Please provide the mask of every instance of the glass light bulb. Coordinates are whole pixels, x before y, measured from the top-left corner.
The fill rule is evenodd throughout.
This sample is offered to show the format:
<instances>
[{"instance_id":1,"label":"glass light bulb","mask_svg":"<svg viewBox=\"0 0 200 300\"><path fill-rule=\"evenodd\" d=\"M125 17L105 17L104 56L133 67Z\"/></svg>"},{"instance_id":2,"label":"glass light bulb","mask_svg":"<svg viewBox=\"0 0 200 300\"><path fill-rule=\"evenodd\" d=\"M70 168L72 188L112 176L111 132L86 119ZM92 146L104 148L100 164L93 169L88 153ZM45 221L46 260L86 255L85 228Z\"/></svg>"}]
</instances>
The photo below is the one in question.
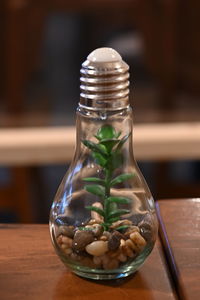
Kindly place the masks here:
<instances>
[{"instance_id":1,"label":"glass light bulb","mask_svg":"<svg viewBox=\"0 0 200 300\"><path fill-rule=\"evenodd\" d=\"M50 229L52 241L57 253L66 266L75 273L81 276L94 279L114 279L128 276L138 269L152 250L157 236L157 222L153 198L133 156L132 135L132 110L128 101L128 66L121 60L121 56L115 51L108 48L99 48L89 55L81 70L82 77L81 98L77 111L77 120L76 129L77 135L75 156L68 171L63 179L53 202L50 215Z\"/></svg>"}]
</instances>

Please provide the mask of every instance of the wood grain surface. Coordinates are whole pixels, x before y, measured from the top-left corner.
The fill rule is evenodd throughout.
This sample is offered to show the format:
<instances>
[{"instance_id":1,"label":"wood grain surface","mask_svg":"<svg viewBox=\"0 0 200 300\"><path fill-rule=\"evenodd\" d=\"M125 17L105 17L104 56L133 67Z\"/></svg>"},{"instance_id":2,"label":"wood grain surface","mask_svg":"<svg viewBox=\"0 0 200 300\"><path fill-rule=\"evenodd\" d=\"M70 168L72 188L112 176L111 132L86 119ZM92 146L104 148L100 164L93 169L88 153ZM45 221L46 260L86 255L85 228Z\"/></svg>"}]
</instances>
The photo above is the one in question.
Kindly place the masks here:
<instances>
[{"instance_id":1,"label":"wood grain surface","mask_svg":"<svg viewBox=\"0 0 200 300\"><path fill-rule=\"evenodd\" d=\"M162 200L157 203L157 208L160 219L160 228L162 240L171 266L171 270L181 299L193 300L200 299L200 199L196 199Z\"/></svg>"},{"instance_id":2,"label":"wood grain surface","mask_svg":"<svg viewBox=\"0 0 200 300\"><path fill-rule=\"evenodd\" d=\"M76 300L105 299L126 300L130 299L147 300L165 300L176 299L169 280L169 277L162 254L160 245L158 241L152 253L145 263L135 275L123 280L117 280L106 282L96 282L84 279L77 276L68 271L55 254L51 244L48 227L47 225L0 225L0 236L1 240L0 247L0 300L21 299L35 299L39 300L54 299L71 299Z\"/></svg>"}]
</instances>

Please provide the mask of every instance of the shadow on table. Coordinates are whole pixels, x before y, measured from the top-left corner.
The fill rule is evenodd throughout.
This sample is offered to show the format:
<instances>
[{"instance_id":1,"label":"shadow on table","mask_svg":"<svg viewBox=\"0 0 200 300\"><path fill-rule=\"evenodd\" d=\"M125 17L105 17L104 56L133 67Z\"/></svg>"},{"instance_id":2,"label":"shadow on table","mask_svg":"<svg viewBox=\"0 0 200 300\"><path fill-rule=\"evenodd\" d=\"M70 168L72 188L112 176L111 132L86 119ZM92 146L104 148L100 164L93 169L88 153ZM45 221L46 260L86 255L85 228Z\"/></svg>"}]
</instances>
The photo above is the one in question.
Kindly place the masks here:
<instances>
[{"instance_id":1,"label":"shadow on table","mask_svg":"<svg viewBox=\"0 0 200 300\"><path fill-rule=\"evenodd\" d=\"M110 297L113 299L129 299L129 297L136 296L138 295L139 290L150 290L148 284L141 274L138 272L126 278L122 278L114 280L104 280L98 281L86 279L80 277L72 273L66 272L65 271L59 279L55 287L54 296L55 299L62 299L62 297L68 299L95 299L96 296L101 297L102 295L102 300ZM153 294L152 297L153 300ZM151 298L148 299L151 300Z\"/></svg>"}]
</instances>

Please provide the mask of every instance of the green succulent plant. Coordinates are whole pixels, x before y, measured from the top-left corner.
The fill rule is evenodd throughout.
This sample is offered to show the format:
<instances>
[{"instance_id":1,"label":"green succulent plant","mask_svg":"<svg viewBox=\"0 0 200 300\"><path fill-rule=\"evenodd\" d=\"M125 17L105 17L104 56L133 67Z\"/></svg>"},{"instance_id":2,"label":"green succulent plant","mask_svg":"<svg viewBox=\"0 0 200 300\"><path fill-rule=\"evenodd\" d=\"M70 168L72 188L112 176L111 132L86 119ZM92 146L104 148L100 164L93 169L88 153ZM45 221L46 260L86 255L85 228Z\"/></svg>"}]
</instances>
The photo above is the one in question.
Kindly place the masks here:
<instances>
[{"instance_id":1,"label":"green succulent plant","mask_svg":"<svg viewBox=\"0 0 200 300\"><path fill-rule=\"evenodd\" d=\"M104 180L96 177L91 177L83 178L84 181L92 183L84 186L84 189L88 192L97 196L103 200L103 209L93 206L86 206L86 209L97 212L101 216L103 216L103 221L102 225L105 230L109 230L112 223L119 220L121 216L130 213L130 209L120 209L118 204L128 204L132 201L129 198L112 196L110 191L112 187L118 184L127 181L135 175L132 173L127 173L119 175L113 179L113 173L116 169L122 165L123 161L122 147L127 140L129 138L130 134L124 136L120 139L121 132L116 132L113 126L107 124L100 127L95 137L99 142L95 143L89 140L82 140L82 142L91 152L92 156L97 164L101 166L104 173ZM117 228L117 230L123 229L128 227L124 225Z\"/></svg>"}]
</instances>

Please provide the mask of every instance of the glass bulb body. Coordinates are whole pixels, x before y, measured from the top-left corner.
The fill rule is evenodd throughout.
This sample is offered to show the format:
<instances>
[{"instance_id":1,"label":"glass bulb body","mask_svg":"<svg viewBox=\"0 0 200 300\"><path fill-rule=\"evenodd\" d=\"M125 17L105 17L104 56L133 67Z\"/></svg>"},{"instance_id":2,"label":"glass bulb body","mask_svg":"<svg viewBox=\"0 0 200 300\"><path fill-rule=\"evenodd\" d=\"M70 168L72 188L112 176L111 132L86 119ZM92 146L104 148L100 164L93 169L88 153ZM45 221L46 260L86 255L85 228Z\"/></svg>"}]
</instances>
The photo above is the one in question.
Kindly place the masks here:
<instances>
[{"instance_id":1,"label":"glass bulb body","mask_svg":"<svg viewBox=\"0 0 200 300\"><path fill-rule=\"evenodd\" d=\"M72 163L62 181L55 197L50 214L50 231L53 244L58 255L67 267L80 276L93 279L111 279L125 277L134 272L140 267L153 248L157 234L157 222L154 205L154 201L146 183L134 159L132 141L132 110L130 106L119 110L99 111L89 110L80 106L77 110L77 120L76 131L77 135L75 156ZM103 132L102 128L108 128L107 132ZM99 144L101 149L94 148Z\"/></svg>"}]
</instances>

